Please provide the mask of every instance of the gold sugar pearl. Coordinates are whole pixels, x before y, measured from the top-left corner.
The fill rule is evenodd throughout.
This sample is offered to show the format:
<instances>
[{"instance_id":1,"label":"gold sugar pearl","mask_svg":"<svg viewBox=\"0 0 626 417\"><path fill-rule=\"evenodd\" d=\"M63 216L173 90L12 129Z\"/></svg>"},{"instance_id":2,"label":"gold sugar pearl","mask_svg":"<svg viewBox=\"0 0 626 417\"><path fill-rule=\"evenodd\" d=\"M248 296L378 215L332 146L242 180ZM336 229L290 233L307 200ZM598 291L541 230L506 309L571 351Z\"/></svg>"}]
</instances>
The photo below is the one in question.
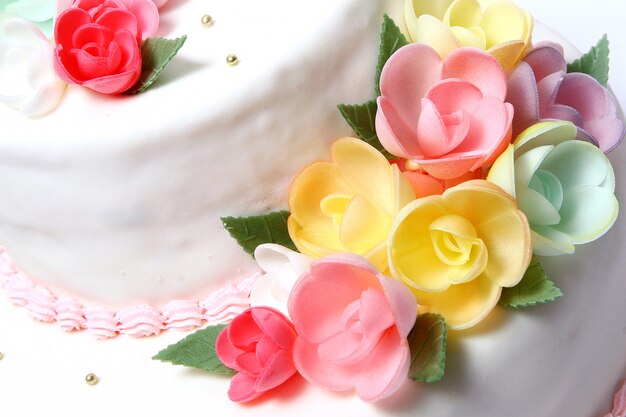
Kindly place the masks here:
<instances>
[{"instance_id":1,"label":"gold sugar pearl","mask_svg":"<svg viewBox=\"0 0 626 417\"><path fill-rule=\"evenodd\" d=\"M1 351L0 353L0 360L3 360L4 359L4 355Z\"/></svg>"},{"instance_id":2,"label":"gold sugar pearl","mask_svg":"<svg viewBox=\"0 0 626 417\"><path fill-rule=\"evenodd\" d=\"M209 15L203 15L201 19L201 22L203 26L208 27L212 26L214 22L213 18Z\"/></svg>"},{"instance_id":3,"label":"gold sugar pearl","mask_svg":"<svg viewBox=\"0 0 626 417\"><path fill-rule=\"evenodd\" d=\"M90 373L86 375L85 380L87 384L92 386L96 385L99 381L99 379L95 374L91 373Z\"/></svg>"},{"instance_id":4,"label":"gold sugar pearl","mask_svg":"<svg viewBox=\"0 0 626 417\"><path fill-rule=\"evenodd\" d=\"M226 61L229 66L236 66L239 62L239 60L237 56L233 54L229 54L226 58Z\"/></svg>"}]
</instances>

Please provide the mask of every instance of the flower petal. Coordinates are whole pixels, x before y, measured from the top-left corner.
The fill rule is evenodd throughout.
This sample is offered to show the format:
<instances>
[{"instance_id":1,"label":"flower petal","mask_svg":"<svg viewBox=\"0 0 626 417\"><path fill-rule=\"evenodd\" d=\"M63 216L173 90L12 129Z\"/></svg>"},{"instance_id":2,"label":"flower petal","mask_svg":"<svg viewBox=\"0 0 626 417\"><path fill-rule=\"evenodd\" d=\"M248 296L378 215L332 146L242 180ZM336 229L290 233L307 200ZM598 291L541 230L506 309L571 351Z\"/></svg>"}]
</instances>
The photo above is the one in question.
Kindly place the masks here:
<instances>
[{"instance_id":1,"label":"flower petal","mask_svg":"<svg viewBox=\"0 0 626 417\"><path fill-rule=\"evenodd\" d=\"M312 264L310 272L304 275L295 285L289 299L289 312L296 327L297 335L312 343L320 343L337 334L341 331L340 325L345 306L360 298L362 293L370 287L381 288L377 278L378 272L360 257L345 255L335 255L318 260ZM320 300L323 300L324 308L320 312Z\"/></svg>"},{"instance_id":2,"label":"flower petal","mask_svg":"<svg viewBox=\"0 0 626 417\"><path fill-rule=\"evenodd\" d=\"M420 306L420 313L430 312L443 315L448 326L453 330L460 330L471 327L481 320L494 308L498 301L501 293L501 288L486 276L482 275L468 283L452 286L444 292L432 293L414 290L417 301Z\"/></svg>"},{"instance_id":3,"label":"flower petal","mask_svg":"<svg viewBox=\"0 0 626 417\"><path fill-rule=\"evenodd\" d=\"M608 191L614 192L614 185L612 182L606 183L606 179L614 176L612 166L606 156L596 147L586 142L571 140L559 144L546 158L542 163L541 168L550 172L558 177L566 193L570 189L577 188L581 186L593 186L602 187L607 186Z\"/></svg>"},{"instance_id":4,"label":"flower petal","mask_svg":"<svg viewBox=\"0 0 626 417\"><path fill-rule=\"evenodd\" d=\"M351 366L343 366L322 360L318 353L318 345L314 343L309 343L304 339L299 337L296 341L293 353L294 363L297 370L305 379L312 383L317 384L327 389L335 391L346 391L354 386L364 365L358 364Z\"/></svg>"},{"instance_id":5,"label":"flower petal","mask_svg":"<svg viewBox=\"0 0 626 417\"><path fill-rule=\"evenodd\" d=\"M527 38L528 25L526 21L527 17L526 13L514 3L510 1L499 1L491 3L484 11L480 25L487 35L487 48L510 41L523 40Z\"/></svg>"},{"instance_id":6,"label":"flower petal","mask_svg":"<svg viewBox=\"0 0 626 417\"><path fill-rule=\"evenodd\" d=\"M614 223L618 215L619 205L615 196L611 190L597 187L580 187L567 190L564 196L563 207L561 211L562 220L559 225L553 228L570 236L573 244L581 244L593 241L608 231Z\"/></svg>"},{"instance_id":7,"label":"flower petal","mask_svg":"<svg viewBox=\"0 0 626 417\"><path fill-rule=\"evenodd\" d=\"M240 373L237 373L231 380L228 392L228 396L231 401L238 402L245 402L253 400L262 394L261 392L257 392L254 388L256 380L254 377Z\"/></svg>"},{"instance_id":8,"label":"flower petal","mask_svg":"<svg viewBox=\"0 0 626 417\"><path fill-rule=\"evenodd\" d=\"M407 17L406 22L412 41L421 44L427 45L434 49L441 58L445 58L448 54L460 46L452 31L440 20L430 15L420 15L417 19Z\"/></svg>"},{"instance_id":9,"label":"flower petal","mask_svg":"<svg viewBox=\"0 0 626 417\"><path fill-rule=\"evenodd\" d=\"M559 232L548 226L533 226L534 230L531 230L531 236L533 244L533 254L541 256L554 256L574 253L575 248L570 237L563 233Z\"/></svg>"},{"instance_id":10,"label":"flower petal","mask_svg":"<svg viewBox=\"0 0 626 417\"><path fill-rule=\"evenodd\" d=\"M491 182L497 185L514 198L516 197L515 186L515 176L514 153L514 147L512 144L507 147L507 150L498 157L490 169L486 179Z\"/></svg>"},{"instance_id":11,"label":"flower petal","mask_svg":"<svg viewBox=\"0 0 626 417\"><path fill-rule=\"evenodd\" d=\"M480 3L475 0L455 0L447 10L442 21L450 27L463 27L468 28L474 26L479 26L481 21L482 11Z\"/></svg>"},{"instance_id":12,"label":"flower petal","mask_svg":"<svg viewBox=\"0 0 626 417\"><path fill-rule=\"evenodd\" d=\"M274 388L282 384L290 378L297 372L290 352L283 350L278 350L266 363L262 371L257 378L253 389L258 392L264 392Z\"/></svg>"},{"instance_id":13,"label":"flower petal","mask_svg":"<svg viewBox=\"0 0 626 417\"><path fill-rule=\"evenodd\" d=\"M532 69L528 63L521 61L509 77L506 101L512 104L515 110L513 124L513 135L517 136L524 130L540 119L540 114L539 95L535 78Z\"/></svg>"},{"instance_id":14,"label":"flower petal","mask_svg":"<svg viewBox=\"0 0 626 417\"><path fill-rule=\"evenodd\" d=\"M423 44L409 44L396 51L388 60L382 70L380 80L380 86L381 94L392 102L397 114L406 126L417 126L417 122L421 109L421 98L425 96L432 85L441 79L442 63L441 59L433 49Z\"/></svg>"},{"instance_id":15,"label":"flower petal","mask_svg":"<svg viewBox=\"0 0 626 417\"><path fill-rule=\"evenodd\" d=\"M363 367L363 371L356 382L355 389L357 394L362 400L367 401L374 402L386 397L396 391L407 379L410 362L410 354L407 341L405 337L399 335L395 329L389 329L387 333L381 340L372 354L367 366Z\"/></svg>"},{"instance_id":16,"label":"flower petal","mask_svg":"<svg viewBox=\"0 0 626 417\"><path fill-rule=\"evenodd\" d=\"M382 145L388 152L395 156L403 158L409 158L415 155L420 155L417 139L417 134L414 126L409 126L399 115L390 100L385 97L380 96L377 100L378 109L376 114L375 125L377 134Z\"/></svg>"},{"instance_id":17,"label":"flower petal","mask_svg":"<svg viewBox=\"0 0 626 417\"><path fill-rule=\"evenodd\" d=\"M453 78L458 78L470 82L480 89L483 95L493 97L502 101L506 98L507 84L506 75L504 71L497 61L488 52L473 48L459 48L449 54L443 63L442 74L442 79Z\"/></svg>"},{"instance_id":18,"label":"flower petal","mask_svg":"<svg viewBox=\"0 0 626 417\"><path fill-rule=\"evenodd\" d=\"M538 123L528 128L518 136L514 142L516 154L520 155L534 148L551 145L557 145L565 141L574 139L577 134L576 127L573 123L566 121L550 121Z\"/></svg>"},{"instance_id":19,"label":"flower petal","mask_svg":"<svg viewBox=\"0 0 626 417\"><path fill-rule=\"evenodd\" d=\"M236 369L236 361L237 357L246 352L238 348L231 342L229 334L229 328L231 327L227 327L221 331L216 340L216 352L221 362L226 366L232 369Z\"/></svg>"},{"instance_id":20,"label":"flower petal","mask_svg":"<svg viewBox=\"0 0 626 417\"><path fill-rule=\"evenodd\" d=\"M251 309L251 316L260 331L272 339L277 345L286 350L290 350L295 340L296 334L294 329L290 322L279 312L270 308L258 307L260 308Z\"/></svg>"}]
</instances>

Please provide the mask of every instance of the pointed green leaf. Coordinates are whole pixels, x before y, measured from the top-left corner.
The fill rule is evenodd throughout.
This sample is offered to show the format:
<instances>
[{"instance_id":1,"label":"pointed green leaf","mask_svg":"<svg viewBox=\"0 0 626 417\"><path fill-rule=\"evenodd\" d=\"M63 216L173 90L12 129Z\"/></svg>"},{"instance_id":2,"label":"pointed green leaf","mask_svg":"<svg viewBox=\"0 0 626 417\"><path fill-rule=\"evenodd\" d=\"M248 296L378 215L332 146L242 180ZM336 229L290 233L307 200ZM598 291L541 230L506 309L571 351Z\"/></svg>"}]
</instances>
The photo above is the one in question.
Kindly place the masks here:
<instances>
[{"instance_id":1,"label":"pointed green leaf","mask_svg":"<svg viewBox=\"0 0 626 417\"><path fill-rule=\"evenodd\" d=\"M125 94L138 94L147 90L158 78L165 67L173 58L184 44L187 38L186 35L175 39L153 38L149 38L144 41L141 47L142 61L142 72L139 81Z\"/></svg>"},{"instance_id":2,"label":"pointed green leaf","mask_svg":"<svg viewBox=\"0 0 626 417\"><path fill-rule=\"evenodd\" d=\"M210 372L225 375L234 375L234 371L223 364L218 357L216 351L215 346L217 338L226 325L217 325L208 327L191 334L175 344L169 346L158 353L152 359L179 365L201 369Z\"/></svg>"},{"instance_id":3,"label":"pointed green leaf","mask_svg":"<svg viewBox=\"0 0 626 417\"><path fill-rule=\"evenodd\" d=\"M606 86L608 82L609 70L609 42L606 33L593 48L580 58L567 65L567 72L581 72L589 75L596 79L601 85Z\"/></svg>"},{"instance_id":4,"label":"pointed green leaf","mask_svg":"<svg viewBox=\"0 0 626 417\"><path fill-rule=\"evenodd\" d=\"M375 120L377 109L377 102L374 100L358 105L350 105L340 104L338 107L339 111L358 137L378 150L382 153L389 159L394 159L395 157L388 153L381 144L377 135L375 127Z\"/></svg>"},{"instance_id":5,"label":"pointed green leaf","mask_svg":"<svg viewBox=\"0 0 626 417\"><path fill-rule=\"evenodd\" d=\"M225 228L246 252L252 255L257 246L266 243L275 243L296 251L296 248L288 233L287 220L290 214L288 211L280 211L265 215L246 217L225 217L221 219Z\"/></svg>"},{"instance_id":6,"label":"pointed green leaf","mask_svg":"<svg viewBox=\"0 0 626 417\"><path fill-rule=\"evenodd\" d=\"M442 316L436 314L426 313L418 316L415 324L408 337L409 344L411 355L411 361L409 373L409 378L415 381L429 382L436 382L441 380L445 373L447 329L445 321Z\"/></svg>"},{"instance_id":7,"label":"pointed green leaf","mask_svg":"<svg viewBox=\"0 0 626 417\"><path fill-rule=\"evenodd\" d=\"M383 67L391 55L400 48L408 44L409 43L399 28L389 16L385 15L384 18L381 30L380 39L380 47L376 71L375 87L376 95L380 96L380 89L379 85L381 72Z\"/></svg>"},{"instance_id":8,"label":"pointed green leaf","mask_svg":"<svg viewBox=\"0 0 626 417\"><path fill-rule=\"evenodd\" d=\"M563 295L562 291L552 282L548 278L540 264L537 258L534 255L523 278L517 286L510 288L503 288L499 304L506 307L519 308L527 307L538 304L546 303L555 300Z\"/></svg>"}]
</instances>

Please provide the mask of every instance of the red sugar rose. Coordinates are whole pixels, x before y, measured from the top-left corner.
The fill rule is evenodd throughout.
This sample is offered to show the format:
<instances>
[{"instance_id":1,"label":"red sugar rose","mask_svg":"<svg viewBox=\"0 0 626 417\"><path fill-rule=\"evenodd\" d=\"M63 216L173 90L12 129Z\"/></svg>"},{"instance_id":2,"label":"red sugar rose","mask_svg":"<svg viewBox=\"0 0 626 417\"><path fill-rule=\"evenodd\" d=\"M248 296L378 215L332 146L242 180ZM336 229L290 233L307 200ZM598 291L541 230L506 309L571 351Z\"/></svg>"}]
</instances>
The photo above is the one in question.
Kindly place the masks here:
<instances>
[{"instance_id":1,"label":"red sugar rose","mask_svg":"<svg viewBox=\"0 0 626 417\"><path fill-rule=\"evenodd\" d=\"M216 342L216 351L219 358L225 365L239 372L232 378L228 395L231 400L237 402L243 402L253 400L263 393L284 383L296 373L292 355L293 348L296 338L296 332L291 322L281 313L273 308L263 307L254 307L245 311L234 319L219 335Z\"/></svg>"},{"instance_id":2,"label":"red sugar rose","mask_svg":"<svg viewBox=\"0 0 626 417\"><path fill-rule=\"evenodd\" d=\"M104 94L116 94L126 91L136 83L141 73L142 61L139 43L143 36L154 33L158 24L158 11L151 0L77 0L56 19L55 30L56 46L54 60L55 69L61 78L69 83L81 85Z\"/></svg>"}]
</instances>

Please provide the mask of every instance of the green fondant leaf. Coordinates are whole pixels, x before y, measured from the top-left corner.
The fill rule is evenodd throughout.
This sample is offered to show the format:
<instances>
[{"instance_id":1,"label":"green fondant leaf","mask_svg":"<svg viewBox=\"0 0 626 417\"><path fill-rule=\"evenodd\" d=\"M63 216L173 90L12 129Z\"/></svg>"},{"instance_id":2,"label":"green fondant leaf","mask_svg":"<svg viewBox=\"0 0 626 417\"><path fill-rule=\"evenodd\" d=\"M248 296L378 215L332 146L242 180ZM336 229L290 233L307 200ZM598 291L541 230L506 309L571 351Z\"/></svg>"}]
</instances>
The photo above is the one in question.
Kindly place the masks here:
<instances>
[{"instance_id":1,"label":"green fondant leaf","mask_svg":"<svg viewBox=\"0 0 626 417\"><path fill-rule=\"evenodd\" d=\"M567 69L568 73L575 72L581 72L589 75L596 79L601 85L606 86L608 82L609 70L609 42L606 33L593 48L580 58L569 64L568 63Z\"/></svg>"},{"instance_id":2,"label":"green fondant leaf","mask_svg":"<svg viewBox=\"0 0 626 417\"><path fill-rule=\"evenodd\" d=\"M415 381L429 382L436 382L441 380L445 373L447 329L445 321L442 316L436 314L426 313L418 316L416 323L409 335L408 339L411 355L411 363L409 373L409 378Z\"/></svg>"},{"instance_id":3,"label":"green fondant leaf","mask_svg":"<svg viewBox=\"0 0 626 417\"><path fill-rule=\"evenodd\" d=\"M257 246L266 243L275 243L296 251L297 250L289 235L287 225L287 219L290 214L288 211L280 211L264 215L248 217L224 217L221 219L225 228L246 252L252 255Z\"/></svg>"},{"instance_id":4,"label":"green fondant leaf","mask_svg":"<svg viewBox=\"0 0 626 417\"><path fill-rule=\"evenodd\" d=\"M371 145L385 155L389 159L394 159L394 157L386 151L380 142L375 129L375 120L377 109L377 104L375 100L370 101L359 105L349 105L341 104L337 107L346 121L351 127L359 138Z\"/></svg>"},{"instance_id":5,"label":"green fondant leaf","mask_svg":"<svg viewBox=\"0 0 626 417\"><path fill-rule=\"evenodd\" d=\"M235 371L225 366L220 360L217 355L215 347L217 337L226 325L209 326L204 329L197 331L174 344L169 346L158 353L152 359L179 365L201 369L210 372L225 375L234 375Z\"/></svg>"},{"instance_id":6,"label":"green fondant leaf","mask_svg":"<svg viewBox=\"0 0 626 417\"><path fill-rule=\"evenodd\" d=\"M379 85L381 72L383 67L391 55L400 48L408 44L409 43L399 28L389 16L385 15L384 18L381 30L380 39L380 48L376 71L375 88L377 97L381 94Z\"/></svg>"},{"instance_id":7,"label":"green fondant leaf","mask_svg":"<svg viewBox=\"0 0 626 417\"><path fill-rule=\"evenodd\" d=\"M129 94L138 94L147 90L158 78L165 67L173 58L184 44L187 38L186 35L175 39L153 38L149 38L144 41L141 47L142 61L142 72L139 81L125 93Z\"/></svg>"},{"instance_id":8,"label":"green fondant leaf","mask_svg":"<svg viewBox=\"0 0 626 417\"><path fill-rule=\"evenodd\" d=\"M527 307L538 304L546 303L555 300L563 295L562 291L552 282L548 278L540 264L537 258L534 255L524 276L521 281L517 286L510 288L503 288L499 304L506 307L519 308Z\"/></svg>"}]
</instances>

